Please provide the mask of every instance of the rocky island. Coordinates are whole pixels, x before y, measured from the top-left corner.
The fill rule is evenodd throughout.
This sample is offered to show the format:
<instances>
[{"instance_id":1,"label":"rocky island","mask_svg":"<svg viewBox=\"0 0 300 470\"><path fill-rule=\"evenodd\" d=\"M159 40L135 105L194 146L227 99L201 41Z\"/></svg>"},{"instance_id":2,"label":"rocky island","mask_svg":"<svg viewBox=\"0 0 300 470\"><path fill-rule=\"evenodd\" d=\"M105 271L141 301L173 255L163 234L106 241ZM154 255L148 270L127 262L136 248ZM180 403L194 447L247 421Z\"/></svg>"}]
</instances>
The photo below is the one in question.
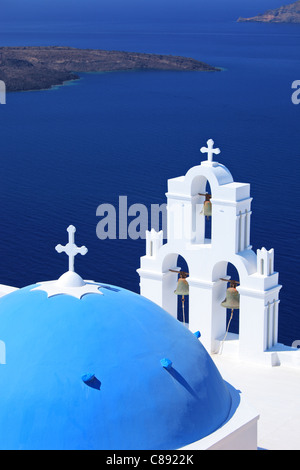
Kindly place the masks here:
<instances>
[{"instance_id":1,"label":"rocky island","mask_svg":"<svg viewBox=\"0 0 300 470\"><path fill-rule=\"evenodd\" d=\"M257 16L248 18L239 18L237 22L252 22L275 23L300 23L300 0L299 0L291 4L275 9L266 11L266 12Z\"/></svg>"},{"instance_id":2,"label":"rocky island","mask_svg":"<svg viewBox=\"0 0 300 470\"><path fill-rule=\"evenodd\" d=\"M47 89L65 82L79 78L78 73L82 72L104 72L149 69L157 70L192 71L219 71L220 69L194 59L177 56L140 53L71 48L55 46L57 47L0 47L0 80L5 82L7 91L25 91Z\"/></svg>"}]
</instances>

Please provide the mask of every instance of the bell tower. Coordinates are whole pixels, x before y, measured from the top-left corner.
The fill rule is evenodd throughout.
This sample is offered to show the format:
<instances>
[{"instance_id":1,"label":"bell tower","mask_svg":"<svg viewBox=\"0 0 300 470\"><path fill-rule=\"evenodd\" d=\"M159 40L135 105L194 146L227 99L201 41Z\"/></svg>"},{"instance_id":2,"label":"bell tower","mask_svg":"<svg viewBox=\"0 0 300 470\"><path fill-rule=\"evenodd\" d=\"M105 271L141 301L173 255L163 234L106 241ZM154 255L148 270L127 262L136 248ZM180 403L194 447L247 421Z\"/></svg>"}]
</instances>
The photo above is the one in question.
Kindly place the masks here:
<instances>
[{"instance_id":1,"label":"bell tower","mask_svg":"<svg viewBox=\"0 0 300 470\"><path fill-rule=\"evenodd\" d=\"M189 323L185 325L193 332L200 331L202 343L210 353L218 353L222 344L223 353L236 354L243 359L267 361L274 365L277 359L271 354L267 355L278 343L278 317L279 295L281 287L278 283L278 274L274 270L274 250L267 251L264 247L256 253L252 249L250 239L251 217L251 207L250 184L236 183L228 169L220 163L213 161L213 157L221 153L220 149L215 149L213 140L209 140L206 147L201 148L201 153L207 153L208 158L192 168L185 175L168 180L167 203L167 240L164 245L163 233L152 230L146 233L147 247L146 256L141 257L140 276L140 293L159 305L177 319L177 298L180 276L181 266L177 266L179 255L184 258L188 266L188 275L184 278L188 284L189 306ZM226 308L222 305L229 285L224 280L230 281L227 271L229 262L235 267L239 276L234 287L238 293L239 306L234 305L234 315L239 315L239 334L228 333L228 324ZM205 226L207 217L211 217L211 237L206 239ZM210 186L211 194L206 193L207 182Z\"/></svg>"}]
</instances>

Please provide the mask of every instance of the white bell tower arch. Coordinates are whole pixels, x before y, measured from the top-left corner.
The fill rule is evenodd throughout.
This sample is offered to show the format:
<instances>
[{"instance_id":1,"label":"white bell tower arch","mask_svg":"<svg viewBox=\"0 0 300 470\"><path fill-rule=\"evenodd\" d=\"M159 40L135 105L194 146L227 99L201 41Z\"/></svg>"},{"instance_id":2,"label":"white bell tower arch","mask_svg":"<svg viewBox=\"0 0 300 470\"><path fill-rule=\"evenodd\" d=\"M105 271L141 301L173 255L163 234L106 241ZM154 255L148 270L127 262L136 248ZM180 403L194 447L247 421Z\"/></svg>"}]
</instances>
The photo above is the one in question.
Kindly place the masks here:
<instances>
[{"instance_id":1,"label":"white bell tower arch","mask_svg":"<svg viewBox=\"0 0 300 470\"><path fill-rule=\"evenodd\" d=\"M189 327L193 332L200 331L202 343L210 353L218 352L227 327L226 310L221 304L226 294L227 284L219 279L227 277L227 264L231 263L239 273L240 310L235 312L239 317L239 336L229 336L241 358L260 361L266 359L264 353L274 347L278 342L278 311L280 286L278 282L278 273L274 271L274 250L267 251L264 247L255 254L250 243L251 215L251 207L250 184L234 182L232 175L224 165L213 161L213 155L220 155L220 149L214 149L214 142L209 139L207 148L202 148L201 153L208 153L208 158L199 165L192 168L183 176L168 180L167 205L167 241L164 245L163 232L157 232L153 229L146 233L146 255L141 258L140 274L140 293L162 307L177 319L177 297L174 293L178 279L177 274L169 271L178 269L177 262L179 254L185 259L189 267ZM203 213L204 193L208 181L211 189L212 216L211 239L205 238L205 217ZM231 351L228 343L227 351ZM273 360L271 356L266 360Z\"/></svg>"}]
</instances>

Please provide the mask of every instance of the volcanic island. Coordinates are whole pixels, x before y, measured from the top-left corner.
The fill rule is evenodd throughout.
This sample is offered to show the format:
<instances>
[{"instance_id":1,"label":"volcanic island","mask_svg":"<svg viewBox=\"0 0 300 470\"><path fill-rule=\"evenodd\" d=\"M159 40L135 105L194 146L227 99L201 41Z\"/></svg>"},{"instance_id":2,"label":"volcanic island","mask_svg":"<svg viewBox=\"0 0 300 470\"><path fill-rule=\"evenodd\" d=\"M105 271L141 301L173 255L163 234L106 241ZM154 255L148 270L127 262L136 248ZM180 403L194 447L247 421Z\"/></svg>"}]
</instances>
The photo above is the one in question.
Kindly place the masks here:
<instances>
[{"instance_id":1,"label":"volcanic island","mask_svg":"<svg viewBox=\"0 0 300 470\"><path fill-rule=\"evenodd\" d=\"M253 17L247 18L239 18L237 22L249 22L272 23L300 23L300 0L299 0L291 4L275 9L266 11L266 12Z\"/></svg>"},{"instance_id":2,"label":"volcanic island","mask_svg":"<svg viewBox=\"0 0 300 470\"><path fill-rule=\"evenodd\" d=\"M188 71L215 72L221 70L195 59L178 56L118 51L112 51L54 46L46 47L0 47L0 79L5 83L7 92L40 90L63 84L68 81L80 79L79 73L96 72L103 72L143 70Z\"/></svg>"}]
</instances>

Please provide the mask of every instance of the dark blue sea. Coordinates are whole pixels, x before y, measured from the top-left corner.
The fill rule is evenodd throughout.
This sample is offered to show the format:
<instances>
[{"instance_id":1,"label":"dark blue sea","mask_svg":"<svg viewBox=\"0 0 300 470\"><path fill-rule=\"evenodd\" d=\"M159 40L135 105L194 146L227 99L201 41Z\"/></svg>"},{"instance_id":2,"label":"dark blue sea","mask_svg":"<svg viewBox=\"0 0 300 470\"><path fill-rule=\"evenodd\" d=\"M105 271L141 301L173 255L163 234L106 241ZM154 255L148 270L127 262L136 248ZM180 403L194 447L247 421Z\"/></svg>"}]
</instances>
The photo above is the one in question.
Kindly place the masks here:
<instances>
[{"instance_id":1,"label":"dark blue sea","mask_svg":"<svg viewBox=\"0 0 300 470\"><path fill-rule=\"evenodd\" d=\"M77 227L77 245L87 245L89 252L85 257L77 256L75 270L85 278L114 284L139 292L139 278L136 270L145 251L145 240L99 240L96 235L96 208L103 203L111 203L117 207L119 196L128 195L128 204L141 203L147 205L164 203L168 179L182 175L204 158L198 150L212 137L222 152L218 160L229 168L236 182L250 182L253 202L251 241L254 250L263 247L275 249L275 268L279 273L282 286L280 309L280 341L289 345L300 338L299 287L299 248L300 106L291 104L292 82L300 78L300 25L271 25L235 23L235 17L227 22L155 23L119 23L29 24L8 25L0 31L0 46L53 45L181 55L205 61L224 70L220 73L137 71L99 74L82 74L80 80L51 90L8 94L6 105L0 107L1 170L0 175L0 283L21 287L39 281L55 279L67 270L67 258L55 252L56 243L67 243L66 227L71 223Z\"/></svg>"}]
</instances>

